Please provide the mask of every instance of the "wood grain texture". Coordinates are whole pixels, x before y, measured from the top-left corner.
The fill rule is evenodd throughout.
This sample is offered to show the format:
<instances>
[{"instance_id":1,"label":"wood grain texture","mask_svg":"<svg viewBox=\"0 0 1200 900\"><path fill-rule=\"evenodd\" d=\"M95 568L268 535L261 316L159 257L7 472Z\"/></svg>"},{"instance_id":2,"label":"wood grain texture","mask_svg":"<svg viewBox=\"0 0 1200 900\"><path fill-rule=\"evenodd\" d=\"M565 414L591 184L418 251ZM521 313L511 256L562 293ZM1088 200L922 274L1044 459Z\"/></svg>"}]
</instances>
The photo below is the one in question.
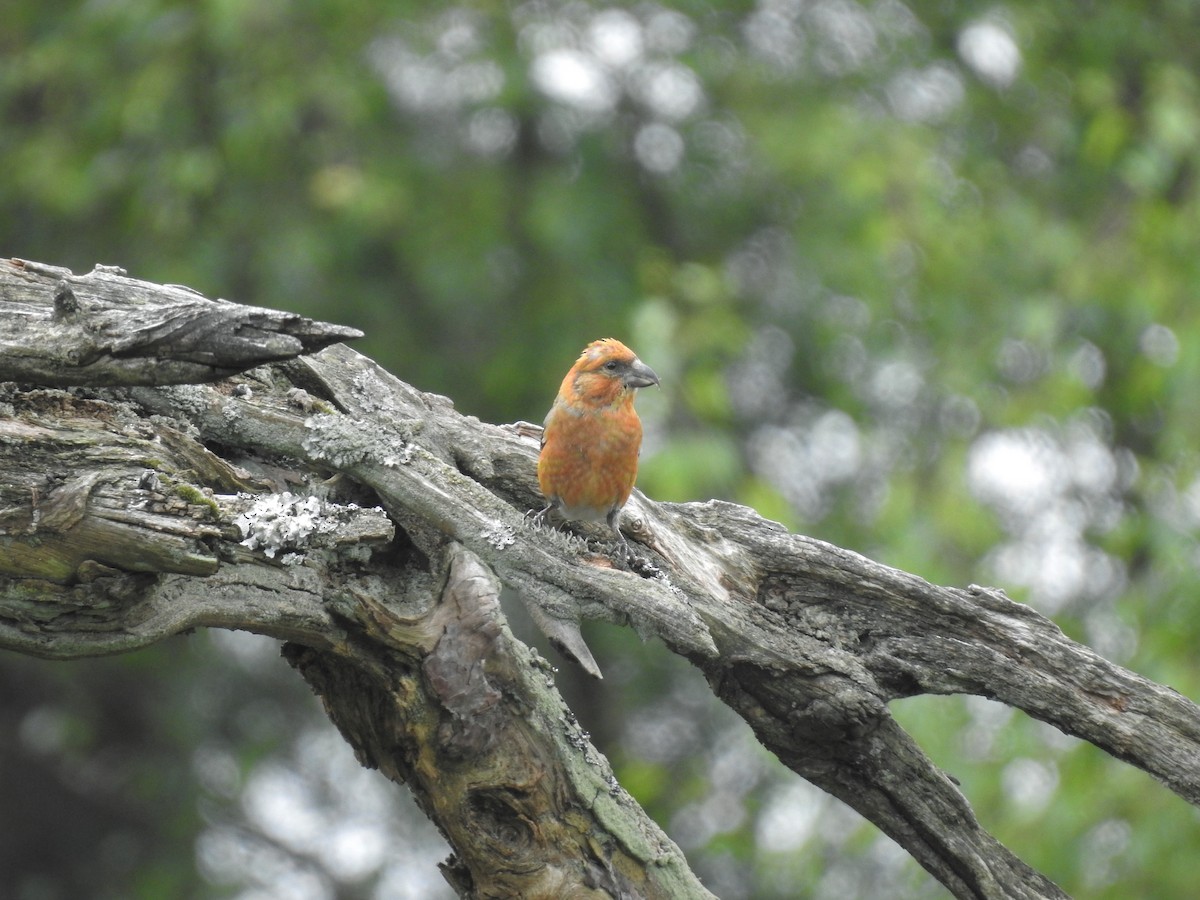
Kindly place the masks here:
<instances>
[{"instance_id":1,"label":"wood grain texture","mask_svg":"<svg viewBox=\"0 0 1200 900\"><path fill-rule=\"evenodd\" d=\"M212 381L264 364L315 351L330 344L363 336L356 329L316 322L299 315L209 299L188 288L132 280L118 267L98 266L85 275L76 275L67 269L16 259L0 260L0 380L58 386L81 385L96 386L195 383Z\"/></svg>"}]
</instances>

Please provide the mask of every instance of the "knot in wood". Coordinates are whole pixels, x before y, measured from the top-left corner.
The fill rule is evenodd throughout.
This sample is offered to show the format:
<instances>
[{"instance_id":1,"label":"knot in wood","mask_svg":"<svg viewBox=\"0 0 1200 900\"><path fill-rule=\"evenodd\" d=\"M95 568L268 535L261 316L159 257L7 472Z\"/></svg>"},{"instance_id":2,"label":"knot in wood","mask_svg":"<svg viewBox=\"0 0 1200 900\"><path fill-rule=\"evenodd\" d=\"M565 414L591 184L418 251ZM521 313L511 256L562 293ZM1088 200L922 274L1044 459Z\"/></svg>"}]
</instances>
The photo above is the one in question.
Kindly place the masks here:
<instances>
[{"instance_id":1,"label":"knot in wood","mask_svg":"<svg viewBox=\"0 0 1200 900\"><path fill-rule=\"evenodd\" d=\"M818 698L789 712L787 719L793 734L813 742L837 742L860 739L877 728L881 720L886 714L886 707L878 697L861 690L850 689L836 692L827 698Z\"/></svg>"},{"instance_id":2,"label":"knot in wood","mask_svg":"<svg viewBox=\"0 0 1200 900\"><path fill-rule=\"evenodd\" d=\"M78 299L69 283L65 279L61 279L57 282L53 296L54 312L55 318L63 318L78 313L81 307Z\"/></svg>"},{"instance_id":3,"label":"knot in wood","mask_svg":"<svg viewBox=\"0 0 1200 900\"><path fill-rule=\"evenodd\" d=\"M521 799L508 789L500 787L473 790L469 796L467 814L479 834L498 852L506 856L511 864L530 851L535 839L537 827L520 809ZM525 870L530 872L537 867L537 860L532 860Z\"/></svg>"}]
</instances>

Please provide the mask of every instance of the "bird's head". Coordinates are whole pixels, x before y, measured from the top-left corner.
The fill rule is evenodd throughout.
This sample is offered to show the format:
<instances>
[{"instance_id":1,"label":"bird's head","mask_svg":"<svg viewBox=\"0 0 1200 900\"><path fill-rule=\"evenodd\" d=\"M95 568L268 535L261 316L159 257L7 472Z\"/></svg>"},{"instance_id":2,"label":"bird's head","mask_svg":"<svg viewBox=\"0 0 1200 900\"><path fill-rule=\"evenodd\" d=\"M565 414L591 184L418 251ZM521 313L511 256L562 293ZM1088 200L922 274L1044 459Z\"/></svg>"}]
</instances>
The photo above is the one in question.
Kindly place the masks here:
<instances>
[{"instance_id":1,"label":"bird's head","mask_svg":"<svg viewBox=\"0 0 1200 900\"><path fill-rule=\"evenodd\" d=\"M616 339L609 338L592 342L585 349L564 380L562 392L577 399L599 405L606 405L626 399L631 400L636 389L660 384L660 379L652 369L641 361L629 348Z\"/></svg>"}]
</instances>

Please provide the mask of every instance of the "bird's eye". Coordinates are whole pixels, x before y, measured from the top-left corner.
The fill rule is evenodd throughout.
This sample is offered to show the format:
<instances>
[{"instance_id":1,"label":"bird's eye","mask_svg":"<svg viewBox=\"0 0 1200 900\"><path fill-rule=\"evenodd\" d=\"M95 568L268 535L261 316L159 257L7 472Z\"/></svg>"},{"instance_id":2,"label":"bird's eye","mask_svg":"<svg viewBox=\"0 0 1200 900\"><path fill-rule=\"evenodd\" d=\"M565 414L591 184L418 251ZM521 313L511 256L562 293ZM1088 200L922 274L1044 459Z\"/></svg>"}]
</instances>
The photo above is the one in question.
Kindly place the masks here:
<instances>
[{"instance_id":1,"label":"bird's eye","mask_svg":"<svg viewBox=\"0 0 1200 900\"><path fill-rule=\"evenodd\" d=\"M616 371L619 367L617 361L608 361L604 366L605 369L609 371Z\"/></svg>"}]
</instances>

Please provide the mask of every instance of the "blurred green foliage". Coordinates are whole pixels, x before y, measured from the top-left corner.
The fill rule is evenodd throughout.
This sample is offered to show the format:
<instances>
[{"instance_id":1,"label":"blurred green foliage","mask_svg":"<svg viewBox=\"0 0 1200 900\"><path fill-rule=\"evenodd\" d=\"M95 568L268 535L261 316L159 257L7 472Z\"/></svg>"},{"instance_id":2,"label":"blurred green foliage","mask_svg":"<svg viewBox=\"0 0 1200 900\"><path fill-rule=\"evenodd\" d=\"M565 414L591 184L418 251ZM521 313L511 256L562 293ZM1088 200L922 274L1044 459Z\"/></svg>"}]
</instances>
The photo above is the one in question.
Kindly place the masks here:
<instances>
[{"instance_id":1,"label":"blurred green foliage","mask_svg":"<svg viewBox=\"0 0 1200 900\"><path fill-rule=\"evenodd\" d=\"M363 327L360 349L415 385L451 396L462 410L492 421L540 420L563 373L586 342L609 334L627 341L664 379L639 401L648 430L640 487L657 499L735 499L809 533L944 583L997 582L1109 657L1196 698L1200 492L1193 390L1200 372L1198 164L1200 160L1200 18L1192 4L1014 2L993 6L841 0L593 5L535 0L524 4L111 0L66 4L9 0L0 38L0 253L77 268L119 263L136 276ZM5 683L31 685L3 698L5 754L60 787L114 752L139 776L97 781L125 787L120 827L80 799L71 814L0 803L0 823L52 844L66 814L109 849L105 896L217 896L254 882L211 848L214 822L255 830L242 789L263 760L296 754L295 727L250 740L237 723L264 697L307 724L314 711L252 666L234 688L198 639L184 661L152 651L96 669L0 659ZM632 788L723 898L943 896L909 861L849 812L794 784L680 662L618 630L598 628L593 637L608 679L601 688L560 675L575 707ZM896 704L898 716L963 784L985 826L1074 895L1099 898L1191 896L1198 814L1141 774L1021 716L974 699L920 698ZM376 883L380 896L431 896L371 866L351 877L294 844L286 856L316 896ZM80 896L85 882L74 881L66 853L21 863L22 898ZM84 693L121 693L140 718L97 721ZM216 746L241 774L214 790L196 748ZM184 700L200 686L227 698L196 718Z\"/></svg>"}]
</instances>

